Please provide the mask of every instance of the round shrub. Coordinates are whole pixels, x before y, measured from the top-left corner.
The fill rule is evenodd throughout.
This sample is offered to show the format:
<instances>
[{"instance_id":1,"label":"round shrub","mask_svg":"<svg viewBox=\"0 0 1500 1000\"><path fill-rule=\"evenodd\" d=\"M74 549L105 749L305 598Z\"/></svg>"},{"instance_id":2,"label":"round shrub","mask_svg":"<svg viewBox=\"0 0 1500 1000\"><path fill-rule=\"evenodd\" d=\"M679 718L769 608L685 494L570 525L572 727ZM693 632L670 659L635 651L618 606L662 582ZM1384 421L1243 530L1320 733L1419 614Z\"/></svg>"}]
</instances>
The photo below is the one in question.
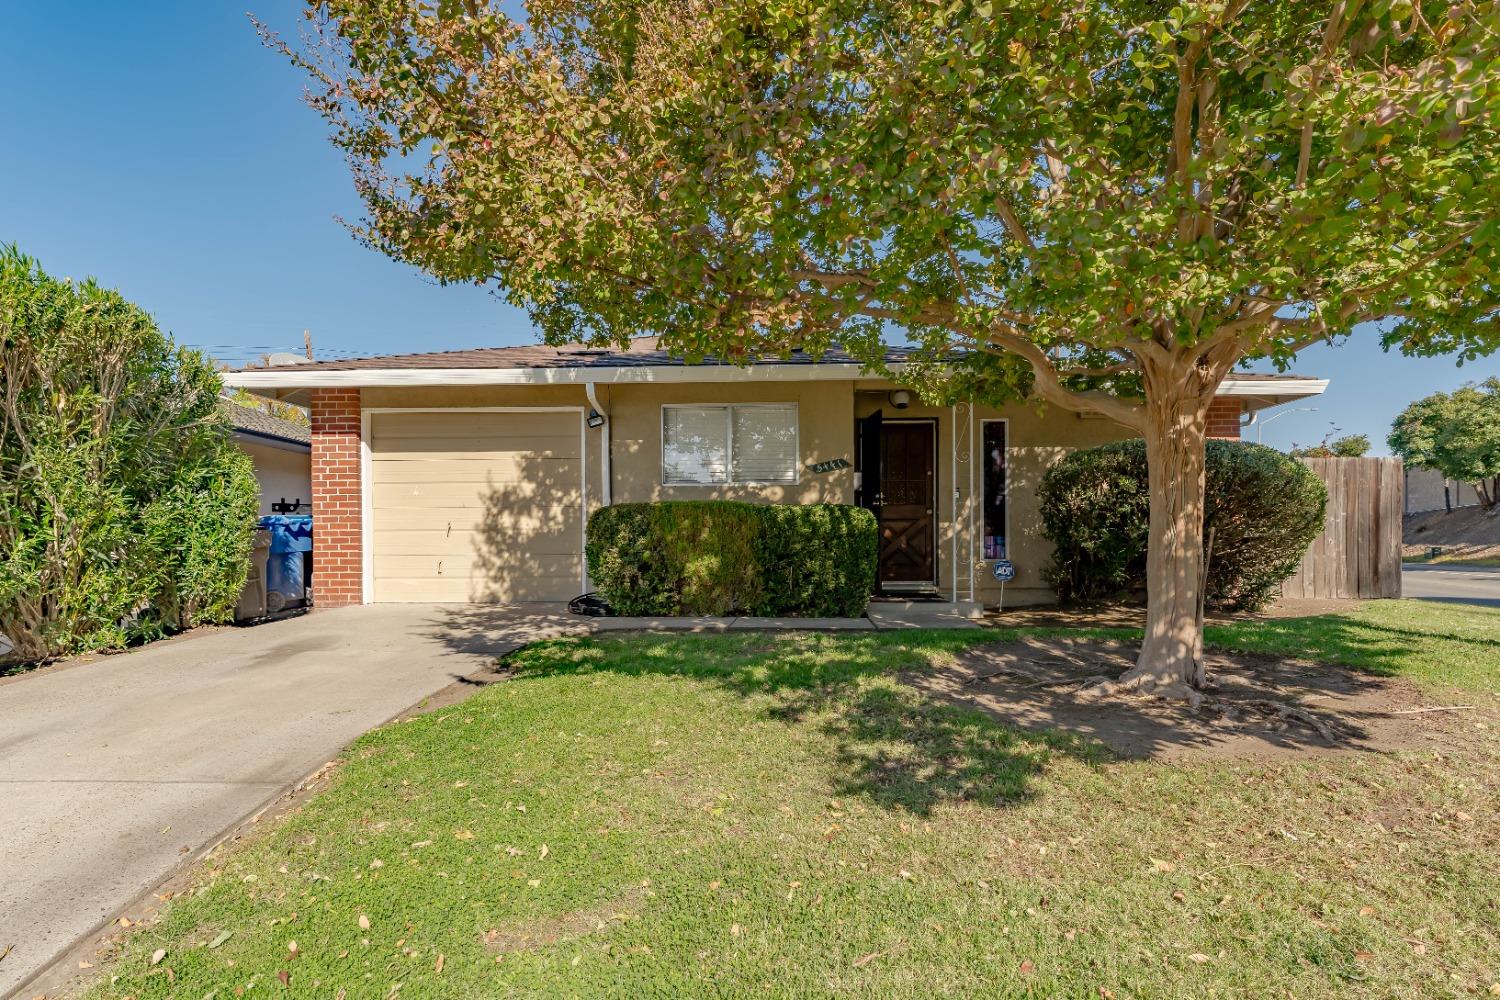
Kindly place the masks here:
<instances>
[{"instance_id":1,"label":"round shrub","mask_svg":"<svg viewBox=\"0 0 1500 1000\"><path fill-rule=\"evenodd\" d=\"M1237 442L1207 442L1205 534L1215 532L1207 582L1207 604L1224 610L1254 610L1272 598L1279 584L1294 571L1310 543L1322 529L1327 496L1325 486L1308 467L1269 447ZM1145 590L1149 500L1145 443L1139 439L1074 452L1045 474L1038 493L1045 533L1056 549L1046 577L1064 601L1121 599Z\"/></svg>"}]
</instances>

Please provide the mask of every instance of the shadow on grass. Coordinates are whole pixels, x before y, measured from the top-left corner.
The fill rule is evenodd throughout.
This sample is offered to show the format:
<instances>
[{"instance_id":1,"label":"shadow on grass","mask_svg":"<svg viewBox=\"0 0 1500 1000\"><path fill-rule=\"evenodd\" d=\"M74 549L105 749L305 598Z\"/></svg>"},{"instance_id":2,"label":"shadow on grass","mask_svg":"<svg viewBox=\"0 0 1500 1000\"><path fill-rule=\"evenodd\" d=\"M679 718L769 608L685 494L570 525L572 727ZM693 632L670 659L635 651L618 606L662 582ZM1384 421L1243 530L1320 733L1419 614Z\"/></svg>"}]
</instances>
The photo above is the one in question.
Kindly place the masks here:
<instances>
[{"instance_id":1,"label":"shadow on grass","mask_svg":"<svg viewBox=\"0 0 1500 1000\"><path fill-rule=\"evenodd\" d=\"M691 677L755 703L765 718L810 726L832 740L835 795L861 795L886 807L925 815L942 802L967 801L994 806L1021 801L1031 794L1031 784L1055 755L1065 754L1090 761L1105 760L1109 754L1095 743L1061 733L1025 733L1001 724L985 713L935 700L898 681L898 671L926 669L935 657L960 651L977 643L1015 638L1014 632L976 631L971 632L862 634L766 633L685 636L677 634L555 638L531 644L506 658L517 679L598 673ZM455 642L469 643L477 629L474 608L449 611Z\"/></svg>"}]
</instances>

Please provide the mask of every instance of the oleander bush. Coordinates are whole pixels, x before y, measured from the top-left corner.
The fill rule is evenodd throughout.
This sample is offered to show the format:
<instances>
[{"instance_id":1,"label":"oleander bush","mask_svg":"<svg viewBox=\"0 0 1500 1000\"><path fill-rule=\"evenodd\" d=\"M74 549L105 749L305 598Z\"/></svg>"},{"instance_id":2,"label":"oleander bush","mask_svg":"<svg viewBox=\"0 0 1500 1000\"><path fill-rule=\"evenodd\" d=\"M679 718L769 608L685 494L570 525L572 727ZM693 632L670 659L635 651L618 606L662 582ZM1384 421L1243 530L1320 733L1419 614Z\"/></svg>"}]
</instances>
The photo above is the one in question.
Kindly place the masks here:
<instances>
[{"instance_id":1,"label":"oleander bush","mask_svg":"<svg viewBox=\"0 0 1500 1000\"><path fill-rule=\"evenodd\" d=\"M249 458L237 448L218 404L222 383L207 357L175 345L143 310L92 281L54 279L12 246L0 246L0 631L11 640L14 658L32 660L94 648L117 647L175 629L228 618L244 581L259 492Z\"/></svg>"},{"instance_id":2,"label":"oleander bush","mask_svg":"<svg viewBox=\"0 0 1500 1000\"><path fill-rule=\"evenodd\" d=\"M1225 610L1254 610L1272 599L1280 583L1293 573L1309 545L1322 529L1327 495L1322 481L1303 464L1272 448L1246 443L1210 440L1207 444L1205 535L1212 528L1213 537L1207 584L1207 604ZM1045 535L1056 548L1046 576L1063 601L1073 602L1130 598L1145 590L1149 510L1145 443L1137 439L1074 452L1045 474L1038 493Z\"/></svg>"},{"instance_id":3,"label":"oleander bush","mask_svg":"<svg viewBox=\"0 0 1500 1000\"><path fill-rule=\"evenodd\" d=\"M777 505L724 501L667 501L613 505L597 511L588 523L587 554L590 574L598 591L617 614L633 616L720 615L855 617L863 614L875 584L878 536L874 515L861 508L833 504Z\"/></svg>"}]
</instances>

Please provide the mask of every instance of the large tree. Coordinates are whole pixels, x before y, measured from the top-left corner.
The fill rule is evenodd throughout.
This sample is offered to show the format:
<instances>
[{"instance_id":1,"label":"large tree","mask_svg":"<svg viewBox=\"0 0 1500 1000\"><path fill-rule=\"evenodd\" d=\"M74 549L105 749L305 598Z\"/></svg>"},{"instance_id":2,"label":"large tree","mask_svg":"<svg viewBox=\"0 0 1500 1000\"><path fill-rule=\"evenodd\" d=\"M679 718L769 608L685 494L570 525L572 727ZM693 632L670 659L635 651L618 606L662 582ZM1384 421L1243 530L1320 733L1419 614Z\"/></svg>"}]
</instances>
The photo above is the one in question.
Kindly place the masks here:
<instances>
[{"instance_id":1,"label":"large tree","mask_svg":"<svg viewBox=\"0 0 1500 1000\"><path fill-rule=\"evenodd\" d=\"M1151 490L1148 627L1137 665L1120 686L1180 695L1198 678L1205 413L1224 374L1248 358L1286 362L1302 347L1389 317L1386 339L1408 351L1490 352L1498 343L1500 18L1494 2L1099 2L1095 0L533 0L519 18L484 0L309 0L306 44L282 47L314 76L312 99L348 156L368 214L358 231L373 245L446 281L494 282L530 312L548 340L615 340L650 332L677 353L742 359L838 341L876 366L880 333L891 325L925 348L927 388L1009 388L1066 409L1103 414L1146 438Z\"/></svg>"},{"instance_id":2,"label":"large tree","mask_svg":"<svg viewBox=\"0 0 1500 1000\"><path fill-rule=\"evenodd\" d=\"M1413 402L1395 419L1388 441L1390 448L1410 465L1436 470L1445 477L1472 484L1486 510L1500 506L1500 378L1491 377L1478 384L1466 385L1450 393L1438 392Z\"/></svg>"}]
</instances>

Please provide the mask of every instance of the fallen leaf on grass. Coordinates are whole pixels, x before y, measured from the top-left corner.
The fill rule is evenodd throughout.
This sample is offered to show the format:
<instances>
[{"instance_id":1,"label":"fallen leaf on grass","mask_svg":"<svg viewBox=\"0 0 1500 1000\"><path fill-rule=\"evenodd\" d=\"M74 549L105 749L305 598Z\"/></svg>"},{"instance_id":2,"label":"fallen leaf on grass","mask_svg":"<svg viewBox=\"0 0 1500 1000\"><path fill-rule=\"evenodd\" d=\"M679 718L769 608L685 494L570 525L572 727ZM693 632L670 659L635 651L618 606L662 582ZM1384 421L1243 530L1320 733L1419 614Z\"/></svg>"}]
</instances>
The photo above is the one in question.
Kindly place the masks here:
<instances>
[{"instance_id":1,"label":"fallen leaf on grass","mask_svg":"<svg viewBox=\"0 0 1500 1000\"><path fill-rule=\"evenodd\" d=\"M290 957L295 958L299 956L299 948L297 942L294 940L290 940L287 947Z\"/></svg>"},{"instance_id":2,"label":"fallen leaf on grass","mask_svg":"<svg viewBox=\"0 0 1500 1000\"><path fill-rule=\"evenodd\" d=\"M216 949L229 940L235 932L231 930L226 930L219 933L207 946L211 949Z\"/></svg>"},{"instance_id":3,"label":"fallen leaf on grass","mask_svg":"<svg viewBox=\"0 0 1500 1000\"><path fill-rule=\"evenodd\" d=\"M78 963L78 969L89 969L94 967L92 963L85 960L80 960Z\"/></svg>"},{"instance_id":4,"label":"fallen leaf on grass","mask_svg":"<svg viewBox=\"0 0 1500 1000\"><path fill-rule=\"evenodd\" d=\"M1024 975L1030 975L1034 973L1035 969L1034 961L1027 959L1021 962L1019 966L1019 971Z\"/></svg>"},{"instance_id":5,"label":"fallen leaf on grass","mask_svg":"<svg viewBox=\"0 0 1500 1000\"><path fill-rule=\"evenodd\" d=\"M1190 961L1199 964L1203 964L1210 961L1210 957L1202 953L1192 953L1187 956Z\"/></svg>"},{"instance_id":6,"label":"fallen leaf on grass","mask_svg":"<svg viewBox=\"0 0 1500 1000\"><path fill-rule=\"evenodd\" d=\"M869 953L855 960L852 964L854 968L861 968L875 959L889 953L885 951L878 951Z\"/></svg>"},{"instance_id":7,"label":"fallen leaf on grass","mask_svg":"<svg viewBox=\"0 0 1500 1000\"><path fill-rule=\"evenodd\" d=\"M371 922L366 914L360 914L358 920L358 925L361 930L369 930L371 926Z\"/></svg>"},{"instance_id":8,"label":"fallen leaf on grass","mask_svg":"<svg viewBox=\"0 0 1500 1000\"><path fill-rule=\"evenodd\" d=\"M151 955L150 964L154 966L160 963L165 957L167 953L166 949L162 948L163 949L158 949Z\"/></svg>"},{"instance_id":9,"label":"fallen leaf on grass","mask_svg":"<svg viewBox=\"0 0 1500 1000\"><path fill-rule=\"evenodd\" d=\"M439 953L436 959L434 968L435 974L442 974L445 962L445 954Z\"/></svg>"},{"instance_id":10,"label":"fallen leaf on grass","mask_svg":"<svg viewBox=\"0 0 1500 1000\"><path fill-rule=\"evenodd\" d=\"M544 860L549 855L550 851L548 845L542 844L539 851L539 857Z\"/></svg>"},{"instance_id":11,"label":"fallen leaf on grass","mask_svg":"<svg viewBox=\"0 0 1500 1000\"><path fill-rule=\"evenodd\" d=\"M289 987L289 972L285 969L277 971L277 977L284 987Z\"/></svg>"},{"instance_id":12,"label":"fallen leaf on grass","mask_svg":"<svg viewBox=\"0 0 1500 1000\"><path fill-rule=\"evenodd\" d=\"M454 838L458 840L465 841L473 840L475 836L472 831L466 829L462 829L454 832Z\"/></svg>"},{"instance_id":13,"label":"fallen leaf on grass","mask_svg":"<svg viewBox=\"0 0 1500 1000\"><path fill-rule=\"evenodd\" d=\"M1157 858L1151 858L1150 860L1153 867L1158 871L1165 872L1169 872L1173 871L1175 866L1171 862Z\"/></svg>"}]
</instances>

